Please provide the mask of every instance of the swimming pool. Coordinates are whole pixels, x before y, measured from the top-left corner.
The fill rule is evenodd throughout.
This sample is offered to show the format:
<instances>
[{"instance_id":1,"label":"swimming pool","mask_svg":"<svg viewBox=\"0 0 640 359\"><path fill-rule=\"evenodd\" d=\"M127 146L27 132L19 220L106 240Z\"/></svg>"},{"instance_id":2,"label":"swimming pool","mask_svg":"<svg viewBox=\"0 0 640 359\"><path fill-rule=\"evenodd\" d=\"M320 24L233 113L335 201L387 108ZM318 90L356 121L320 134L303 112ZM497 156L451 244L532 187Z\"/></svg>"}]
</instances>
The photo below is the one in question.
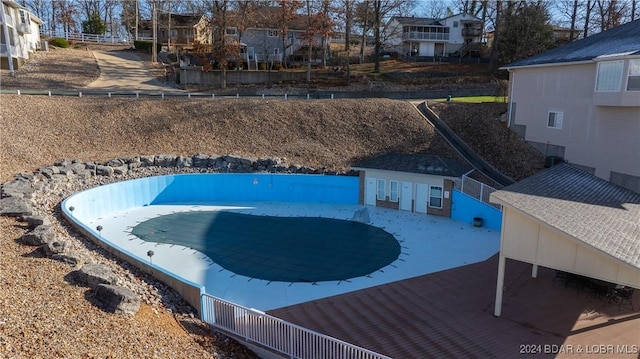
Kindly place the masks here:
<instances>
[{"instance_id":1,"label":"swimming pool","mask_svg":"<svg viewBox=\"0 0 640 359\"><path fill-rule=\"evenodd\" d=\"M370 224L391 235L398 243L398 258L377 269L347 280L335 278L325 281L304 278L300 281L276 280L235 272L218 263L203 251L173 243L158 243L148 242L133 234L133 229L145 221L183 213L233 213L257 217L306 218L322 218L348 222L362 206L358 204L359 182L358 177L316 175L254 174L191 174L150 177L110 184L75 194L64 201L62 206L64 214L86 233L127 260L146 269L181 293L190 304L199 309L200 293L204 292L245 306L259 309L264 311L438 271L484 260L499 250L499 232L485 228L478 228L451 219L368 206ZM304 241L304 236L299 236L298 241Z\"/></svg>"}]
</instances>

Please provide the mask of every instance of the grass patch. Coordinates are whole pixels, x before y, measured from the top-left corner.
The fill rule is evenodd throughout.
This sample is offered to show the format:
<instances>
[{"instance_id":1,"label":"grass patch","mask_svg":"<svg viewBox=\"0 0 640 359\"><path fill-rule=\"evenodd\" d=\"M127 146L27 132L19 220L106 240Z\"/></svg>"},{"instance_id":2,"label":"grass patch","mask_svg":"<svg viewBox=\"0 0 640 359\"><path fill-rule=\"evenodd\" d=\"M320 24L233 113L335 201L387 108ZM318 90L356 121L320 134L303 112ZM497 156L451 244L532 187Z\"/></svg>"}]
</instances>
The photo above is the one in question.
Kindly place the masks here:
<instances>
[{"instance_id":1,"label":"grass patch","mask_svg":"<svg viewBox=\"0 0 640 359\"><path fill-rule=\"evenodd\" d=\"M509 97L503 96L472 96L470 97L452 97L451 102L475 103L507 103ZM448 99L439 99L435 101L446 102Z\"/></svg>"}]
</instances>

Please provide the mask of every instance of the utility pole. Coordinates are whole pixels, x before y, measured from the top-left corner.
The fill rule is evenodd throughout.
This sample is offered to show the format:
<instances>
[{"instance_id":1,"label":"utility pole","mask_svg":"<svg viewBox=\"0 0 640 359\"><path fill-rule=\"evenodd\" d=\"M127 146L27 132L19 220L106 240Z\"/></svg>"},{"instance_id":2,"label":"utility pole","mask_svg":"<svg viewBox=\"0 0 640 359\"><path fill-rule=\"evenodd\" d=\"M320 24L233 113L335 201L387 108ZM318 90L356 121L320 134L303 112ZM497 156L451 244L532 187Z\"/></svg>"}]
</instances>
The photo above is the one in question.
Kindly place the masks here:
<instances>
[{"instance_id":1,"label":"utility pole","mask_svg":"<svg viewBox=\"0 0 640 359\"><path fill-rule=\"evenodd\" d=\"M134 40L138 42L138 38L139 34L138 35L139 27L139 22L138 24L139 18L139 1L137 0L135 0L135 35Z\"/></svg>"},{"instance_id":2,"label":"utility pole","mask_svg":"<svg viewBox=\"0 0 640 359\"><path fill-rule=\"evenodd\" d=\"M157 17L156 4L154 0L153 4L152 13L152 31L153 35L152 54L152 63L156 63L157 61Z\"/></svg>"}]
</instances>

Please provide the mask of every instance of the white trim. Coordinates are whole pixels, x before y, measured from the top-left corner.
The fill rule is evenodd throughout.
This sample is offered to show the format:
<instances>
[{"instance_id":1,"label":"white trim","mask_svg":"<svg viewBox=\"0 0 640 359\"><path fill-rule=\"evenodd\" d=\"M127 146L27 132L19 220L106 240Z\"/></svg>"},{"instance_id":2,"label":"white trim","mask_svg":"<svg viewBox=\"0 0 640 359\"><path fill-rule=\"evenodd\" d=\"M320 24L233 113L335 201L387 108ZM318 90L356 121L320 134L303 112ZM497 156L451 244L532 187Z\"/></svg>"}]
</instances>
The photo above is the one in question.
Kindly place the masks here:
<instances>
[{"instance_id":1,"label":"white trim","mask_svg":"<svg viewBox=\"0 0 640 359\"><path fill-rule=\"evenodd\" d=\"M615 60L613 61L603 61L597 63L595 84L594 91L597 92L620 92L622 84L624 75L624 60ZM601 67L607 66L611 65L615 72L610 73L600 72ZM598 89L598 84L604 84L603 89ZM608 85L618 85L614 89L613 87L608 87ZM613 75L619 75L618 79L613 77ZM604 81L600 82L598 81L602 78ZM619 74L617 73L618 69L619 64ZM617 81L617 83L613 83Z\"/></svg>"},{"instance_id":2,"label":"white trim","mask_svg":"<svg viewBox=\"0 0 640 359\"><path fill-rule=\"evenodd\" d=\"M376 181L376 199L378 200L382 200L382 201L386 200L387 189L386 188L386 179L382 179L378 178ZM380 197L380 192L381 188L380 184L382 183L383 184L382 193L383 195L381 199Z\"/></svg>"},{"instance_id":3,"label":"white trim","mask_svg":"<svg viewBox=\"0 0 640 359\"><path fill-rule=\"evenodd\" d=\"M547 113L547 128L560 129L562 129L563 123L563 112L558 110L549 110ZM550 125L550 117L553 112L554 115L555 113L553 126Z\"/></svg>"},{"instance_id":4,"label":"white trim","mask_svg":"<svg viewBox=\"0 0 640 359\"><path fill-rule=\"evenodd\" d=\"M400 193L399 182L396 180L389 180L389 201L392 202L399 202ZM395 182L396 187L395 192L395 198L394 200L393 193L394 193L392 187L392 186Z\"/></svg>"},{"instance_id":5,"label":"white trim","mask_svg":"<svg viewBox=\"0 0 640 359\"><path fill-rule=\"evenodd\" d=\"M433 208L439 209L443 208L443 198L444 188L443 186L429 185L428 200L428 207ZM440 206L436 206L432 205L432 198L437 198L439 197L432 196L432 192L431 192L433 188L439 188L440 190L440 198L439 196L440 202Z\"/></svg>"}]
</instances>

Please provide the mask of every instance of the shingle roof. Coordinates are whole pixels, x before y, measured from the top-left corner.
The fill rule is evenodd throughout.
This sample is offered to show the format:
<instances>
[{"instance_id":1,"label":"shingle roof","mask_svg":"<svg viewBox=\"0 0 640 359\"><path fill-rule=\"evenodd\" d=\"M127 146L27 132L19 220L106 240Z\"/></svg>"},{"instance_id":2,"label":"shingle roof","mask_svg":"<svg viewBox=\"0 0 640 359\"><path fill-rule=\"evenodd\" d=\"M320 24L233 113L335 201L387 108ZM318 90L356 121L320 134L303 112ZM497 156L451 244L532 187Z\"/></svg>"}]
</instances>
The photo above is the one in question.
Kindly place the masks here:
<instances>
[{"instance_id":1,"label":"shingle roof","mask_svg":"<svg viewBox=\"0 0 640 359\"><path fill-rule=\"evenodd\" d=\"M471 169L470 165L461 164L453 160L440 157L440 156L421 154L388 153L383 155L364 160L357 163L352 167L357 168L364 168L386 170L413 173L439 175L443 176L460 177Z\"/></svg>"},{"instance_id":2,"label":"shingle roof","mask_svg":"<svg viewBox=\"0 0 640 359\"><path fill-rule=\"evenodd\" d=\"M597 57L618 54L633 54L640 55L640 19L613 28L588 37L521 60L519 60L505 66L503 68L511 68L528 66L593 60Z\"/></svg>"},{"instance_id":3,"label":"shingle roof","mask_svg":"<svg viewBox=\"0 0 640 359\"><path fill-rule=\"evenodd\" d=\"M491 197L497 199L506 206L515 208L583 242L588 245L635 267L640 269L640 194L621 187L565 164L560 164L493 193Z\"/></svg>"},{"instance_id":4,"label":"shingle roof","mask_svg":"<svg viewBox=\"0 0 640 359\"><path fill-rule=\"evenodd\" d=\"M396 16L391 19L394 19L403 25L426 26L445 26L437 19L432 18L414 17L402 17Z\"/></svg>"}]
</instances>

